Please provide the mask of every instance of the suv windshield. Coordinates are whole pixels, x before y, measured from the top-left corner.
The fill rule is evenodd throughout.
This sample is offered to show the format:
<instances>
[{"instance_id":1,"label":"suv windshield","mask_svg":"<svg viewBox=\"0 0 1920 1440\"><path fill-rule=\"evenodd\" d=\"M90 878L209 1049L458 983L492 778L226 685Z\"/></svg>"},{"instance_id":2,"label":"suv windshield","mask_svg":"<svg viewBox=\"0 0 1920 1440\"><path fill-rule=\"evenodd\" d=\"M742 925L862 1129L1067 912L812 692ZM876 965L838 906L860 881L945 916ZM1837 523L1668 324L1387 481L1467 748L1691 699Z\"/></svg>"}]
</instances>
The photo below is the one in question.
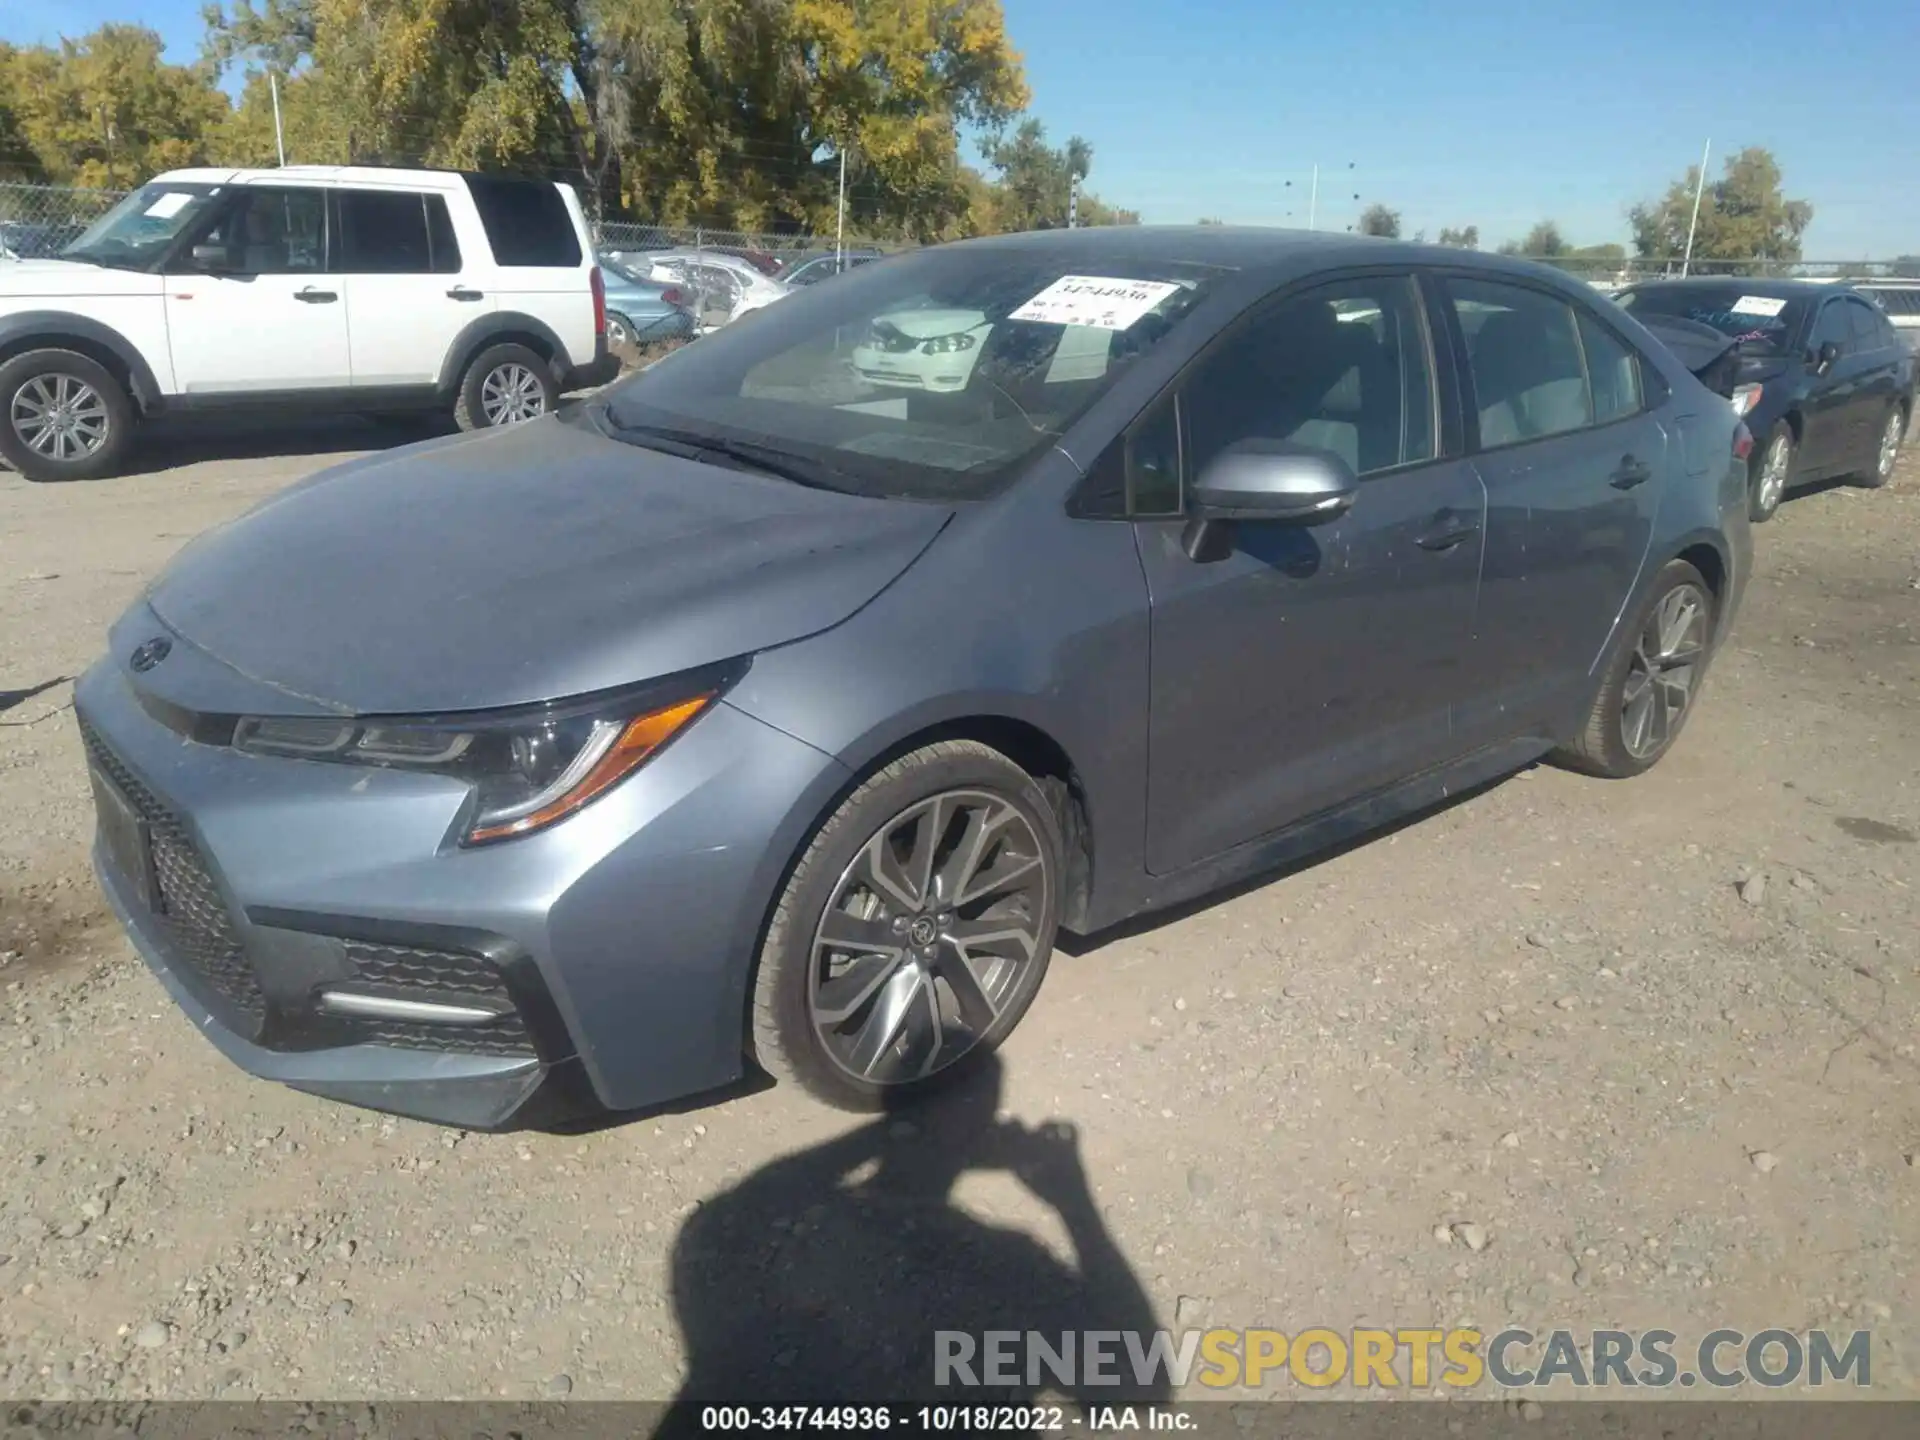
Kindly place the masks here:
<instances>
[{"instance_id":1,"label":"suv windshield","mask_svg":"<svg viewBox=\"0 0 1920 1440\"><path fill-rule=\"evenodd\" d=\"M173 241L211 205L220 188L209 184L163 182L151 183L127 195L59 252L59 258L124 268L143 268L157 260Z\"/></svg>"},{"instance_id":2,"label":"suv windshield","mask_svg":"<svg viewBox=\"0 0 1920 1440\"><path fill-rule=\"evenodd\" d=\"M1049 445L1142 354L1163 339L1203 296L1215 269L1192 263L1105 259L1095 245L1077 249L1070 259L1056 253L965 246L925 251L854 271L830 284L805 288L674 354L609 390L604 415L610 433L643 445L655 439L686 445L703 435L731 449L796 459L818 483L871 494L924 499L967 499L988 493L1028 457Z\"/></svg>"},{"instance_id":3,"label":"suv windshield","mask_svg":"<svg viewBox=\"0 0 1920 1440\"><path fill-rule=\"evenodd\" d=\"M1649 315L1678 317L1707 325L1735 341L1746 354L1784 355L1805 318L1807 306L1805 299L1763 296L1743 288L1738 280L1665 284L1626 291L1616 297L1617 302L1640 318Z\"/></svg>"}]
</instances>

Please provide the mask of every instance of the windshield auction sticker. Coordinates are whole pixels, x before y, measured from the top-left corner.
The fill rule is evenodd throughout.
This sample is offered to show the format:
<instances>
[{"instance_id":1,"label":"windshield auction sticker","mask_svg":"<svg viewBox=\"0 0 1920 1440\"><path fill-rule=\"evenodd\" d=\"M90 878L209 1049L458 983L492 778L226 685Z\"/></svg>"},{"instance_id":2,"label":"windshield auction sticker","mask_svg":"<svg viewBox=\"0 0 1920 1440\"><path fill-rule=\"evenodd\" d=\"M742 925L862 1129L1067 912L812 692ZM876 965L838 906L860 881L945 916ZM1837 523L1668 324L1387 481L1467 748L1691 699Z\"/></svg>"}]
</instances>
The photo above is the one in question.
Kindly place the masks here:
<instances>
[{"instance_id":1,"label":"windshield auction sticker","mask_svg":"<svg viewBox=\"0 0 1920 1440\"><path fill-rule=\"evenodd\" d=\"M1062 276L1008 315L1010 320L1090 327L1109 330L1125 330L1181 288L1176 283L1072 275Z\"/></svg>"},{"instance_id":2,"label":"windshield auction sticker","mask_svg":"<svg viewBox=\"0 0 1920 1440\"><path fill-rule=\"evenodd\" d=\"M1729 308L1732 314L1768 317L1776 317L1781 314L1787 303L1784 299L1743 295Z\"/></svg>"}]
</instances>

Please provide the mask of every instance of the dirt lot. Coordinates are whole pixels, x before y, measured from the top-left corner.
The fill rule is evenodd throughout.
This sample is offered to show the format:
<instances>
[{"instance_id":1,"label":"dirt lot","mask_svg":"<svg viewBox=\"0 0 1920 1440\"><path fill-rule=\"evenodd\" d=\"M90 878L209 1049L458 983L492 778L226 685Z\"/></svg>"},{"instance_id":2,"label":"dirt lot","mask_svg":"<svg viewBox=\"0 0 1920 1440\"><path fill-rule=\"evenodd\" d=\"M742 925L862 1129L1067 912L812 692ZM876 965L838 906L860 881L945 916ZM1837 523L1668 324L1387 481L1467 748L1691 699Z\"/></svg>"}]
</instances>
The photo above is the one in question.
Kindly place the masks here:
<instances>
[{"instance_id":1,"label":"dirt lot","mask_svg":"<svg viewBox=\"0 0 1920 1440\"><path fill-rule=\"evenodd\" d=\"M246 1078L192 1031L105 918L86 864L92 812L64 682L95 658L108 623L182 541L304 473L394 436L346 428L171 443L141 477L55 489L0 474L0 693L48 685L0 716L0 1395L52 1396L665 1397L696 1367L726 1359L788 1377L843 1364L924 1384L929 1320L1025 1328L1053 1304L1088 1323L1150 1307L1165 1325L1526 1325L1872 1329L1874 1391L1920 1397L1920 1109L1914 1025L1920 1001L1920 467L1914 454L1886 492L1833 489L1791 501L1764 530L1744 613L1682 744L1651 778L1617 785L1538 768L1341 855L1060 958L1034 1012L1006 1051L1000 1103L862 1126L777 1089L582 1135L466 1135L341 1108Z\"/></svg>"}]
</instances>

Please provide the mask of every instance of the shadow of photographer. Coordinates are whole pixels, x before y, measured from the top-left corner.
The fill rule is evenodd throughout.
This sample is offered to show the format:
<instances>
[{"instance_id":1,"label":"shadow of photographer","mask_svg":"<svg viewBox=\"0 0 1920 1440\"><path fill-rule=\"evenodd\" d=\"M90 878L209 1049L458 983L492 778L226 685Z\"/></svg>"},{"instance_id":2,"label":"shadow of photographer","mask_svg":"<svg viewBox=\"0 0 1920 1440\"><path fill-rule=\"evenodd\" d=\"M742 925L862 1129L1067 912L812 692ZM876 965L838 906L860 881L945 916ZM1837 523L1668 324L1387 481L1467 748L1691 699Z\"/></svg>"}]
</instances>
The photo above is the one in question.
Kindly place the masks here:
<instances>
[{"instance_id":1,"label":"shadow of photographer","mask_svg":"<svg viewBox=\"0 0 1920 1440\"><path fill-rule=\"evenodd\" d=\"M1146 1345L1157 1322L1151 1304L1101 1218L1072 1127L1055 1121L1032 1128L996 1117L1003 1087L1000 1061L989 1055L954 1087L909 1109L895 1109L841 1137L766 1165L689 1216L677 1240L672 1263L672 1292L688 1355L686 1378L661 1435L691 1426L699 1404L1032 1403L1044 1392L1100 1404L1151 1403L1167 1399L1165 1376L1137 1384L1124 1345L1116 1345L1118 1384L1061 1384L1044 1368L1028 1369L1024 1339L1013 1348L1018 1384L988 1386L982 1349L987 1331L1037 1332L1055 1350L1070 1331L1134 1331ZM955 1185L970 1171L1006 1172L1060 1218L1076 1260L1070 1266L1024 1231L982 1221L955 1204ZM938 1383L936 1332L957 1332L972 1340L971 1370L982 1384Z\"/></svg>"}]
</instances>

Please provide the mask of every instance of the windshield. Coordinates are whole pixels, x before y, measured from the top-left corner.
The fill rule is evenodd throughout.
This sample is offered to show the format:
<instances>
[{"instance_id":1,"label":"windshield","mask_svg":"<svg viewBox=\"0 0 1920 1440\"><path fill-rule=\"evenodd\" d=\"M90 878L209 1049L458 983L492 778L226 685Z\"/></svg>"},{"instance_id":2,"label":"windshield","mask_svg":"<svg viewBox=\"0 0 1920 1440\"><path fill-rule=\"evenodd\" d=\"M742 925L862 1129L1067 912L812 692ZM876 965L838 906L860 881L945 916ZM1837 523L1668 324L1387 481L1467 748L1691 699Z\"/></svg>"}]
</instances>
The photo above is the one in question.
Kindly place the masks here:
<instances>
[{"instance_id":1,"label":"windshield","mask_svg":"<svg viewBox=\"0 0 1920 1440\"><path fill-rule=\"evenodd\" d=\"M1215 270L1192 263L1104 259L1089 245L1066 256L990 247L937 248L850 272L830 285L811 286L667 357L608 391L605 415L612 432L645 444L648 426L685 440L691 431L799 460L823 483L864 493L927 499L965 499L987 494L1022 461L1051 444L1086 407L1195 306Z\"/></svg>"},{"instance_id":2,"label":"windshield","mask_svg":"<svg viewBox=\"0 0 1920 1440\"><path fill-rule=\"evenodd\" d=\"M154 182L131 192L60 251L60 258L120 267L142 267L155 261L192 222L206 211L218 192L218 186L194 183Z\"/></svg>"},{"instance_id":3,"label":"windshield","mask_svg":"<svg viewBox=\"0 0 1920 1440\"><path fill-rule=\"evenodd\" d=\"M1616 298L1621 305L1642 318L1649 315L1678 317L1705 324L1734 340L1745 353L1785 355L1806 314L1805 300L1755 295L1736 282L1664 285L1625 292Z\"/></svg>"}]
</instances>

